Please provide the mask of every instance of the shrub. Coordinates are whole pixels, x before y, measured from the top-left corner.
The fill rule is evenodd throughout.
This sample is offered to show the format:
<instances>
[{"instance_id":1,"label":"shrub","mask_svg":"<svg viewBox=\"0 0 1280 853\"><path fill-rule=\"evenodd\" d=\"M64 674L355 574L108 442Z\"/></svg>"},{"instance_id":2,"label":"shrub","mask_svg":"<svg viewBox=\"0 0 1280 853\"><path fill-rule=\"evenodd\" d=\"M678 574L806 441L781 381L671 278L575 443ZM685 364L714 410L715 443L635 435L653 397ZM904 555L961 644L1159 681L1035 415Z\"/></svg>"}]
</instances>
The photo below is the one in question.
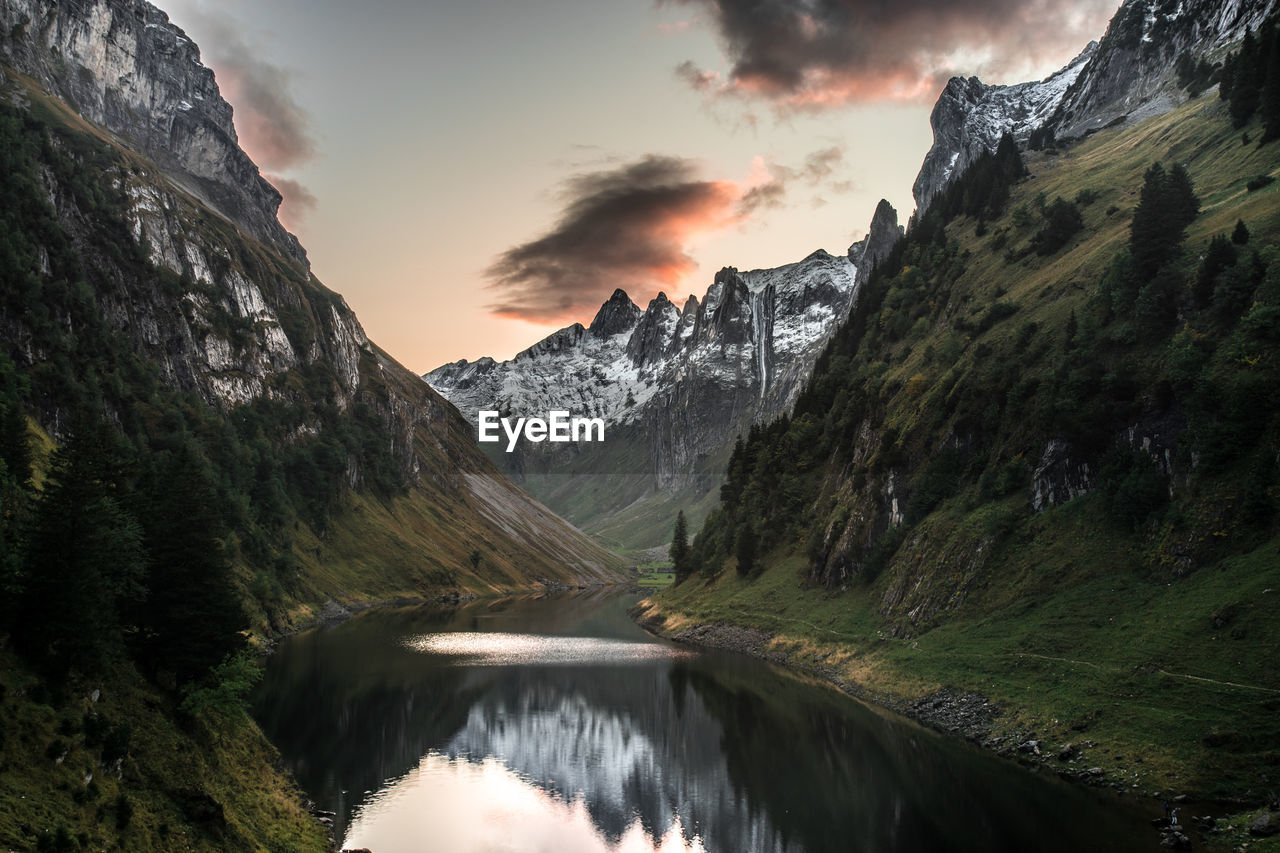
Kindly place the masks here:
<instances>
[{"instance_id":1,"label":"shrub","mask_svg":"<svg viewBox=\"0 0 1280 853\"><path fill-rule=\"evenodd\" d=\"M1066 245L1073 236L1083 228L1083 218L1076 204L1057 197L1045 210L1045 221L1040 230L1032 237L1031 245L1036 253L1045 256L1054 254Z\"/></svg>"},{"instance_id":2,"label":"shrub","mask_svg":"<svg viewBox=\"0 0 1280 853\"><path fill-rule=\"evenodd\" d=\"M989 307L983 316L979 324L979 333L987 331L998 323L1014 315L1019 308L1012 302L1000 301L995 303Z\"/></svg>"}]
</instances>

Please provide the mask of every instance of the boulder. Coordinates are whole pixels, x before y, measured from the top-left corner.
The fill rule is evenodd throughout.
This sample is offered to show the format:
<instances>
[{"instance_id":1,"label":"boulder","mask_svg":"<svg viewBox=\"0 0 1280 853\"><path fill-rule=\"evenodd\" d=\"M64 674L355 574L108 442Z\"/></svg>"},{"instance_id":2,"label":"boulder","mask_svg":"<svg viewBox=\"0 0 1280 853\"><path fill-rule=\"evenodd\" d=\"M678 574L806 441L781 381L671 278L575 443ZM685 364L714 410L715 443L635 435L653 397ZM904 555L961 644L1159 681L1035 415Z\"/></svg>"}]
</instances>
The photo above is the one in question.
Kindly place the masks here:
<instances>
[{"instance_id":1,"label":"boulder","mask_svg":"<svg viewBox=\"0 0 1280 853\"><path fill-rule=\"evenodd\" d=\"M1265 811L1252 821L1249 828L1249 834L1260 837L1268 837L1280 834L1280 812L1272 811Z\"/></svg>"}]
</instances>

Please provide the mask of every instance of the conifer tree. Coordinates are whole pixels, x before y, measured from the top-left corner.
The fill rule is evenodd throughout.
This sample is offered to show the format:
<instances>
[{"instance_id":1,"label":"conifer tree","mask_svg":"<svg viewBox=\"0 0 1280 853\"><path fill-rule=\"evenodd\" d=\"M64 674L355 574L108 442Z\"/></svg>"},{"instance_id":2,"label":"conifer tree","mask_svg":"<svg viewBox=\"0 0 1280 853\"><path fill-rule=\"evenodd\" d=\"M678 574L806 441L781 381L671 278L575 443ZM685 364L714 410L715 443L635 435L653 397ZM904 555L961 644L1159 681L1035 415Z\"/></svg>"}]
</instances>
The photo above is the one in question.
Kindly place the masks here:
<instances>
[{"instance_id":1,"label":"conifer tree","mask_svg":"<svg viewBox=\"0 0 1280 853\"><path fill-rule=\"evenodd\" d=\"M679 511L676 519L670 551L670 556L673 562L676 583L680 583L692 574L690 563L690 553L686 519L683 511Z\"/></svg>"},{"instance_id":2,"label":"conifer tree","mask_svg":"<svg viewBox=\"0 0 1280 853\"><path fill-rule=\"evenodd\" d=\"M1246 30L1240 49L1235 56L1232 65L1229 100L1229 110L1236 127L1243 127L1257 110L1259 103L1259 91L1261 73L1258 41L1251 30Z\"/></svg>"},{"instance_id":3,"label":"conifer tree","mask_svg":"<svg viewBox=\"0 0 1280 853\"><path fill-rule=\"evenodd\" d=\"M120 448L114 446L105 428L80 426L55 455L53 467L35 511L24 562L24 584L14 641L32 658L58 673L95 666L118 645L121 633L121 610L144 593L140 584L146 561L141 528L123 506L120 478Z\"/></svg>"},{"instance_id":4,"label":"conifer tree","mask_svg":"<svg viewBox=\"0 0 1280 853\"><path fill-rule=\"evenodd\" d=\"M22 402L21 383L14 364L7 356L0 354L0 459L5 465L9 476L19 485L29 484L31 473L31 458L26 417Z\"/></svg>"},{"instance_id":5,"label":"conifer tree","mask_svg":"<svg viewBox=\"0 0 1280 853\"><path fill-rule=\"evenodd\" d=\"M248 624L236 595L234 578L221 541L227 529L204 461L190 444L184 443L160 466L156 478L150 486L148 508L144 518L150 555L149 592L138 612L139 636L137 642L144 659L161 669L171 672L181 681L195 680L244 644L240 633Z\"/></svg>"},{"instance_id":6,"label":"conifer tree","mask_svg":"<svg viewBox=\"0 0 1280 853\"><path fill-rule=\"evenodd\" d=\"M1244 245L1248 243L1250 236L1250 232L1242 219L1238 219L1237 223L1232 234L1231 241L1236 245Z\"/></svg>"},{"instance_id":7,"label":"conifer tree","mask_svg":"<svg viewBox=\"0 0 1280 853\"><path fill-rule=\"evenodd\" d=\"M1263 82L1259 97L1259 108L1263 124L1263 133L1259 144L1264 144L1280 137L1280 44L1273 28L1269 28L1270 41L1263 77Z\"/></svg>"},{"instance_id":8,"label":"conifer tree","mask_svg":"<svg viewBox=\"0 0 1280 853\"><path fill-rule=\"evenodd\" d=\"M749 522L744 522L737 533L735 545L735 555L737 559L737 571L740 576L748 576L753 570L756 563L757 535L753 525Z\"/></svg>"},{"instance_id":9,"label":"conifer tree","mask_svg":"<svg viewBox=\"0 0 1280 853\"><path fill-rule=\"evenodd\" d=\"M1199 210L1199 201L1195 194L1188 174L1179 163L1167 172L1160 162L1156 162L1146 171L1138 205L1135 210L1131 228L1130 246L1135 272L1140 282L1150 281L1160 268L1173 260L1185 236L1186 227L1193 221Z\"/></svg>"},{"instance_id":10,"label":"conifer tree","mask_svg":"<svg viewBox=\"0 0 1280 853\"><path fill-rule=\"evenodd\" d=\"M1219 234L1211 240L1198 270L1194 290L1196 301L1199 307L1207 307L1211 301L1218 275L1223 271L1237 263L1237 252L1234 242Z\"/></svg>"},{"instance_id":11,"label":"conifer tree","mask_svg":"<svg viewBox=\"0 0 1280 853\"><path fill-rule=\"evenodd\" d=\"M1200 210L1199 200L1195 193L1189 174L1181 163L1175 163L1169 174L1169 185L1167 203L1170 207L1170 225L1181 232L1194 221Z\"/></svg>"},{"instance_id":12,"label":"conifer tree","mask_svg":"<svg viewBox=\"0 0 1280 853\"><path fill-rule=\"evenodd\" d=\"M1161 162L1155 162L1146 171L1138 205L1135 210L1131 226L1131 252L1136 272L1141 280L1149 279L1168 256L1171 246L1171 236L1168 230L1168 209L1165 202L1168 194L1168 176Z\"/></svg>"}]
</instances>

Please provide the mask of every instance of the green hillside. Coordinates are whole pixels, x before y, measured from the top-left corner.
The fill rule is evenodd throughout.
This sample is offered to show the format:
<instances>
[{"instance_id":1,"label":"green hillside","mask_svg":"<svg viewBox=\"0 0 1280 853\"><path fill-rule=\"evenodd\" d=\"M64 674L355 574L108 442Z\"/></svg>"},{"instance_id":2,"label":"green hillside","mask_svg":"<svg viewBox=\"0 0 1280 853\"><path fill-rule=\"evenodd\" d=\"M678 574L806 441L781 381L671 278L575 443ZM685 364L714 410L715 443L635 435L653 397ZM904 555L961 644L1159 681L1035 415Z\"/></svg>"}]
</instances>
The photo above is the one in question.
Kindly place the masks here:
<instances>
[{"instance_id":1,"label":"green hillside","mask_svg":"<svg viewBox=\"0 0 1280 853\"><path fill-rule=\"evenodd\" d=\"M184 190L179 180L7 68L0 76L0 494L0 843L14 850L325 850L329 843L320 824L308 816L275 751L241 707L257 673L256 648L323 610L407 597L434 598L619 580L621 561L516 489L476 450L462 417L415 376L366 340L342 298L318 283L302 265L252 238ZM212 258L202 277L155 262L164 256ZM278 332L298 359L280 365L261 343ZM144 215L162 224L163 246L140 236ZM262 376L263 394L240 394Z\"/></svg>"},{"instance_id":2,"label":"green hillside","mask_svg":"<svg viewBox=\"0 0 1280 853\"><path fill-rule=\"evenodd\" d=\"M770 652L901 705L942 690L978 692L1004 709L982 740L1011 754L1025 738L1044 742L1045 761L1074 775L1098 765L1112 785L1144 793L1173 791L1261 800L1272 790L1280 751L1280 673L1272 660L1280 642L1280 555L1276 523L1280 411L1280 194L1280 143L1259 145L1260 124L1239 127L1214 92L1133 127L1104 130L1065 149L1022 153L1026 176L1009 150L980 162L939 198L876 272L789 418L755 429L735 452L720 503L695 540L684 581L651 601L647 618L670 634L708 623L744 624L771 632ZM1069 742L1083 754L1067 762L1048 758ZM1187 197L1184 168L1199 208Z\"/></svg>"}]
</instances>

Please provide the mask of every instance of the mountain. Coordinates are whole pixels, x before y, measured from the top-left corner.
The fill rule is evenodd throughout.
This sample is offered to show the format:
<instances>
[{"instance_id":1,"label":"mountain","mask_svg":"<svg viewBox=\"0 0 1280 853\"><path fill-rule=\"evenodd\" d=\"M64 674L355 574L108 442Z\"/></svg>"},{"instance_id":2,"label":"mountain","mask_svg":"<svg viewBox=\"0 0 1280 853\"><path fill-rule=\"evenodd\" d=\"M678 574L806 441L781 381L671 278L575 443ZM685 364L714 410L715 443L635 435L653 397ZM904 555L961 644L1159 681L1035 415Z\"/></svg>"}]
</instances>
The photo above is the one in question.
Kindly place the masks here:
<instances>
[{"instance_id":1,"label":"mountain","mask_svg":"<svg viewBox=\"0 0 1280 853\"><path fill-rule=\"evenodd\" d=\"M952 77L936 102L929 118L934 138L913 186L913 193L919 212L926 210L936 195L954 179L958 177L985 151L993 151L1002 136L1008 132L1019 142L1025 144L1033 131L1043 126L1054 115L1067 92L1097 52L1098 44L1092 41L1083 51L1063 68L1041 81L1009 85L991 85L982 83L977 77Z\"/></svg>"},{"instance_id":2,"label":"mountain","mask_svg":"<svg viewBox=\"0 0 1280 853\"><path fill-rule=\"evenodd\" d=\"M1088 782L1155 796L1176 792L1259 804L1266 799L1280 738L1272 697L1280 687L1267 652L1280 642L1280 612L1270 602L1280 582L1280 379L1280 141L1262 141L1275 113L1251 117L1235 105L1245 94L1278 91L1277 67L1193 97L1176 89L1181 52L1163 51L1117 93L1097 68L1120 69L1128 20L1196 21L1197 51L1276 50L1276 28L1245 40L1241 22L1256 21L1257 5L1185 3L1179 16L1133 0L1125 4L1054 110L1128 102L1128 118L1039 150L1002 145L931 191L930 203L861 289L851 317L830 339L790 416L757 429L731 457L720 501L694 539L684 580L646 605L646 624L679 636L731 637L743 627L765 631L764 653L825 676L1009 756ZM984 118L995 100L981 96L971 106ZM972 125L963 108L946 123Z\"/></svg>"},{"instance_id":3,"label":"mountain","mask_svg":"<svg viewBox=\"0 0 1280 853\"><path fill-rule=\"evenodd\" d=\"M35 235L36 279L83 278L93 293L101 335L131 349L136 358L154 367L163 386L197 396L216 416L236 420L248 409L279 416L264 437L291 453L321 443L357 420L370 449L363 454L347 439L331 503L338 507L342 489L366 495L376 478L420 511L446 511L468 543L448 537L383 578L412 589L432 572L466 567L474 543L492 551L493 577L470 579L482 588L532 578L607 578L615 560L512 486L471 445L468 428L447 404L370 341L345 301L311 276L301 246L275 219L280 197L237 144L230 111L197 48L162 12L146 2L29 3L7 0L0 7L6 92L28 119L47 123L54 153L36 158L53 209L51 222L86 264L52 265L48 240ZM63 342L35 325L28 295L11 292L0 318L11 357L23 372L56 359ZM55 438L64 433L70 402L37 380L32 414ZM311 594L337 596L355 592L325 580L317 570ZM116 419L132 404L127 392L102 401ZM378 540L390 549L405 538L389 529ZM329 548L368 549L337 535ZM75 174L91 162L103 169L103 175ZM85 210L81 195L88 199L102 210ZM391 469L383 475L370 469L384 463Z\"/></svg>"},{"instance_id":4,"label":"mountain","mask_svg":"<svg viewBox=\"0 0 1280 853\"><path fill-rule=\"evenodd\" d=\"M7 849L326 850L332 847L241 702L255 679L251 647L307 621L390 598L449 597L622 580L621 561L508 481L475 447L471 428L446 401L370 341L344 300L311 275L303 249L275 218L280 198L237 144L230 109L192 42L157 9L137 0L0 0L0 566L0 844Z\"/></svg>"},{"instance_id":5,"label":"mountain","mask_svg":"<svg viewBox=\"0 0 1280 853\"><path fill-rule=\"evenodd\" d=\"M179 189L292 259L305 262L305 251L276 219L281 196L239 146L229 104L221 97L212 71L201 63L199 48L162 11L144 0L99 0L87 3L51 2L47 0L5 0L0 5L4 64L29 76L88 121L123 138L158 165Z\"/></svg>"},{"instance_id":6,"label":"mountain","mask_svg":"<svg viewBox=\"0 0 1280 853\"><path fill-rule=\"evenodd\" d=\"M789 409L826 340L850 311L861 280L901 233L893 207L882 201L867 236L841 257L819 250L799 262L772 269L741 271L723 268L700 300L692 295L680 308L661 293L642 310L621 290L614 291L587 328L578 323L557 331L505 363L487 359L449 363L422 377L475 423L480 409L527 415L563 410L606 420L605 444L571 446L569 450L494 451L495 459L543 500L589 532L630 548L664 544L676 510L682 506L700 520L736 435Z\"/></svg>"},{"instance_id":7,"label":"mountain","mask_svg":"<svg viewBox=\"0 0 1280 853\"><path fill-rule=\"evenodd\" d=\"M662 292L642 311L620 288L603 304L588 327L576 323L558 331L503 363L484 358L473 364L463 360L435 369L423 377L473 421L479 408L496 408L504 412L544 412L557 407L605 418L610 427L651 420L653 403L663 405L678 383L697 383L698 388L726 398L725 405L705 412L709 420L735 419L744 412L773 413L799 389L794 377L849 307L855 292L856 268L848 258L819 251L800 262L775 269L741 273L732 267L721 270L701 300L693 295L679 308ZM689 436L689 449L695 453L707 447L704 438ZM668 478L676 472L669 469L660 473Z\"/></svg>"},{"instance_id":8,"label":"mountain","mask_svg":"<svg viewBox=\"0 0 1280 853\"><path fill-rule=\"evenodd\" d=\"M1229 48L1240 41L1247 30L1257 31L1280 6L1275 0L1197 0L1146 0L1125 3L1113 18L1099 48L1061 101L1047 125L1059 137L1073 140L1116 121L1134 122L1167 110L1187 97L1177 81L1179 59L1220 63Z\"/></svg>"},{"instance_id":9,"label":"mountain","mask_svg":"<svg viewBox=\"0 0 1280 853\"><path fill-rule=\"evenodd\" d=\"M1214 0L1130 0L1119 9L1100 42L1092 42L1061 70L1041 81L1006 86L984 84L977 78L952 77L937 101L930 117L934 138L913 187L918 210L924 212L943 187L959 175L984 151L994 150L1002 134L1010 132L1021 145L1032 141L1036 130L1043 134L1033 147L1041 147L1055 139L1077 139L1114 123L1135 122L1166 111L1188 98L1185 86L1178 83L1179 61L1220 63L1227 47L1239 41L1247 29L1257 30L1277 8L1276 0L1218 2Z\"/></svg>"}]
</instances>

